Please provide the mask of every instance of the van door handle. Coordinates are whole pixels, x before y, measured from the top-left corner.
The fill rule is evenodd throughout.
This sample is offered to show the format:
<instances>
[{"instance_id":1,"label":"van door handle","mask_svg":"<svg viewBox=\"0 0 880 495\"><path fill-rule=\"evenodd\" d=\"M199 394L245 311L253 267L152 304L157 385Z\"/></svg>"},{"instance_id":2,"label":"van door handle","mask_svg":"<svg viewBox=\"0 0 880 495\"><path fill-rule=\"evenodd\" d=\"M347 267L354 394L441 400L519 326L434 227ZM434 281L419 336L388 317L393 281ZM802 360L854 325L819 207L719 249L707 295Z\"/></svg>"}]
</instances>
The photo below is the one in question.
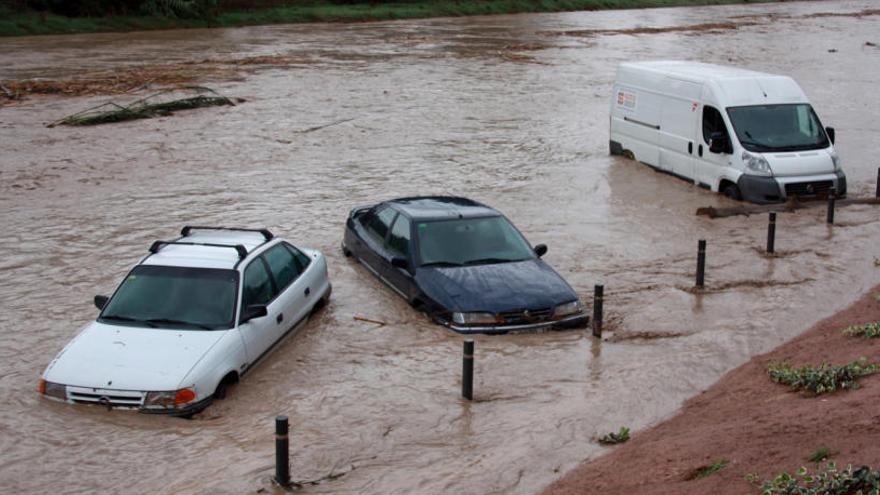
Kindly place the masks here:
<instances>
[{"instance_id":1,"label":"van door handle","mask_svg":"<svg viewBox=\"0 0 880 495\"><path fill-rule=\"evenodd\" d=\"M691 154L693 153L693 142L689 142L688 145L688 153Z\"/></svg>"},{"instance_id":2,"label":"van door handle","mask_svg":"<svg viewBox=\"0 0 880 495\"><path fill-rule=\"evenodd\" d=\"M281 313L279 313L276 318L276 322L277 324L281 324L283 321L283 314Z\"/></svg>"},{"instance_id":3,"label":"van door handle","mask_svg":"<svg viewBox=\"0 0 880 495\"><path fill-rule=\"evenodd\" d=\"M698 147L698 154L701 158L703 155L703 147L701 143Z\"/></svg>"},{"instance_id":4,"label":"van door handle","mask_svg":"<svg viewBox=\"0 0 880 495\"><path fill-rule=\"evenodd\" d=\"M310 294L310 289L308 286L304 291L305 296L309 296Z\"/></svg>"}]
</instances>

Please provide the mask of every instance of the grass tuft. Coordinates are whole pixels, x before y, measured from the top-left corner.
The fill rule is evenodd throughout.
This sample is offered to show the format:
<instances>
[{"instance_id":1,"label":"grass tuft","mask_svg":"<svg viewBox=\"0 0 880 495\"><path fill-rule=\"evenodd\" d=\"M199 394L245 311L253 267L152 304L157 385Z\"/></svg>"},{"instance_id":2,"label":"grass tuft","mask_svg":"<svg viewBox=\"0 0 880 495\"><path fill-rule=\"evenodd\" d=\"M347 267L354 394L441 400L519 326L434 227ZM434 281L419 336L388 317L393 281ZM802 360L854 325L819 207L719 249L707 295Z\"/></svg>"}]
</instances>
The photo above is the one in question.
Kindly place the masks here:
<instances>
[{"instance_id":1,"label":"grass tuft","mask_svg":"<svg viewBox=\"0 0 880 495\"><path fill-rule=\"evenodd\" d=\"M880 371L880 364L868 364L866 358L862 358L849 364L837 366L824 363L817 367L809 366L794 368L788 363L771 363L768 369L771 379L776 382L788 385L793 389L811 392L816 395L833 392L842 389L855 389L859 387L857 379Z\"/></svg>"},{"instance_id":2,"label":"grass tuft","mask_svg":"<svg viewBox=\"0 0 880 495\"><path fill-rule=\"evenodd\" d=\"M867 338L876 338L880 337L880 322L875 322L850 326L843 330L843 334L850 336L859 336Z\"/></svg>"},{"instance_id":3,"label":"grass tuft","mask_svg":"<svg viewBox=\"0 0 880 495\"><path fill-rule=\"evenodd\" d=\"M609 433L599 438L598 442L603 445L611 445L623 443L629 440L630 436L629 434L630 432L629 428L625 427L621 427L617 433Z\"/></svg>"}]
</instances>

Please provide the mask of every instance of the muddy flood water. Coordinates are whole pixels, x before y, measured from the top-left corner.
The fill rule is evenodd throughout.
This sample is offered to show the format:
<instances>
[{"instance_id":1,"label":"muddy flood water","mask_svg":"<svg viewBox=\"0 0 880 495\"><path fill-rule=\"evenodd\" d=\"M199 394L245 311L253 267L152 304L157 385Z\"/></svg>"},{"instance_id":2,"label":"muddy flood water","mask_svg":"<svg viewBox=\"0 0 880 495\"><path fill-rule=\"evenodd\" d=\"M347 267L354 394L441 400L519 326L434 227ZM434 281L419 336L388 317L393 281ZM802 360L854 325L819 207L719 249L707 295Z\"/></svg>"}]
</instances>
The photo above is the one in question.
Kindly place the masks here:
<instances>
[{"instance_id":1,"label":"muddy flood water","mask_svg":"<svg viewBox=\"0 0 880 495\"><path fill-rule=\"evenodd\" d=\"M595 437L627 425L636 432L672 414L686 400L756 353L767 351L852 302L880 279L880 208L865 205L838 209L835 227L826 226L824 207L779 215L776 258L763 256L767 215L714 219L694 215L699 206L732 206L734 202L608 153L608 106L614 70L621 61L672 58L731 64L793 76L807 92L825 125L834 126L852 197L873 196L879 153L880 14L868 0L441 19L345 25L309 25L0 39L0 80L66 77L107 68L269 55L285 55L301 62L266 66L205 83L246 102L237 106L195 110L168 117L92 127L43 127L59 117L111 100L132 101L151 89L120 96L35 96L0 108L0 471L0 491L7 493L274 493L273 416L290 415L292 478L310 482L304 493L535 493L583 460L603 453ZM173 237L184 224L258 226L327 254L334 291L332 302L231 390L229 397L189 420L53 403L37 396L37 379L51 358L97 313L91 297L110 292L155 239ZM500 208L535 243L549 244L547 259L588 302L595 283L605 284L607 330L602 342L585 330L476 338L475 401L460 399L461 337L429 322L339 251L343 222L349 207L392 197L428 193L465 195ZM708 239L707 291L692 293L696 246L698 238ZM355 320L355 315L388 322L383 326Z\"/></svg>"}]
</instances>

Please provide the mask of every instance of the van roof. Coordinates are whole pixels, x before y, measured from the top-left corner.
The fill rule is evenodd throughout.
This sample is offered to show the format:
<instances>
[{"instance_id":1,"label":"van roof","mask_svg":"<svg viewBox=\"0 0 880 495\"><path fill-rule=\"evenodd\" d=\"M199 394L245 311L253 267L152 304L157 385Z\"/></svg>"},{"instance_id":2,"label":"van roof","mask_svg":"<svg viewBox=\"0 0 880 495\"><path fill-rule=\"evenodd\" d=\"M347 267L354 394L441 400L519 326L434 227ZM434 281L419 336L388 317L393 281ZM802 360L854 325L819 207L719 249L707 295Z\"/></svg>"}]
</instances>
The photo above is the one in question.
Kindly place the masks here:
<instances>
[{"instance_id":1,"label":"van roof","mask_svg":"<svg viewBox=\"0 0 880 495\"><path fill-rule=\"evenodd\" d=\"M697 62L664 60L660 61L630 62L620 64L617 78L620 83L642 86L653 80L668 78L696 83L704 86L703 94L705 100L707 88L719 101L716 103L727 106L766 104L808 103L806 95L793 79L787 76L769 74L741 68Z\"/></svg>"}]
</instances>

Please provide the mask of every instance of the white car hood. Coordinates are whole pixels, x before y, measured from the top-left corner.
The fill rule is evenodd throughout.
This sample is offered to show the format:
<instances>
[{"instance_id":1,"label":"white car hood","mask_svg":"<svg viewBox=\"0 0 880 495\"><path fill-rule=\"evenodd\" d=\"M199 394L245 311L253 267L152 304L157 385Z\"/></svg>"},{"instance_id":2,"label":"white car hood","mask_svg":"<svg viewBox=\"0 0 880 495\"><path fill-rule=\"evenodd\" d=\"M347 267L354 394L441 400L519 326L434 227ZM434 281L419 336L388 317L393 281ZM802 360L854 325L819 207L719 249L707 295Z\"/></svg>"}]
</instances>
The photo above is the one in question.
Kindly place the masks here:
<instances>
[{"instance_id":1,"label":"white car hood","mask_svg":"<svg viewBox=\"0 0 880 495\"><path fill-rule=\"evenodd\" d=\"M110 325L94 322L85 327L81 332L48 366L44 376L47 381L68 385L96 388L124 390L153 391L176 390L189 371L229 330L204 331L200 330L178 330Z\"/></svg>"},{"instance_id":2,"label":"white car hood","mask_svg":"<svg viewBox=\"0 0 880 495\"><path fill-rule=\"evenodd\" d=\"M824 149L818 150L801 151L793 152L767 153L762 154L767 160L775 176L801 176L810 175L829 174L834 172L834 166L830 155L828 151Z\"/></svg>"}]
</instances>

